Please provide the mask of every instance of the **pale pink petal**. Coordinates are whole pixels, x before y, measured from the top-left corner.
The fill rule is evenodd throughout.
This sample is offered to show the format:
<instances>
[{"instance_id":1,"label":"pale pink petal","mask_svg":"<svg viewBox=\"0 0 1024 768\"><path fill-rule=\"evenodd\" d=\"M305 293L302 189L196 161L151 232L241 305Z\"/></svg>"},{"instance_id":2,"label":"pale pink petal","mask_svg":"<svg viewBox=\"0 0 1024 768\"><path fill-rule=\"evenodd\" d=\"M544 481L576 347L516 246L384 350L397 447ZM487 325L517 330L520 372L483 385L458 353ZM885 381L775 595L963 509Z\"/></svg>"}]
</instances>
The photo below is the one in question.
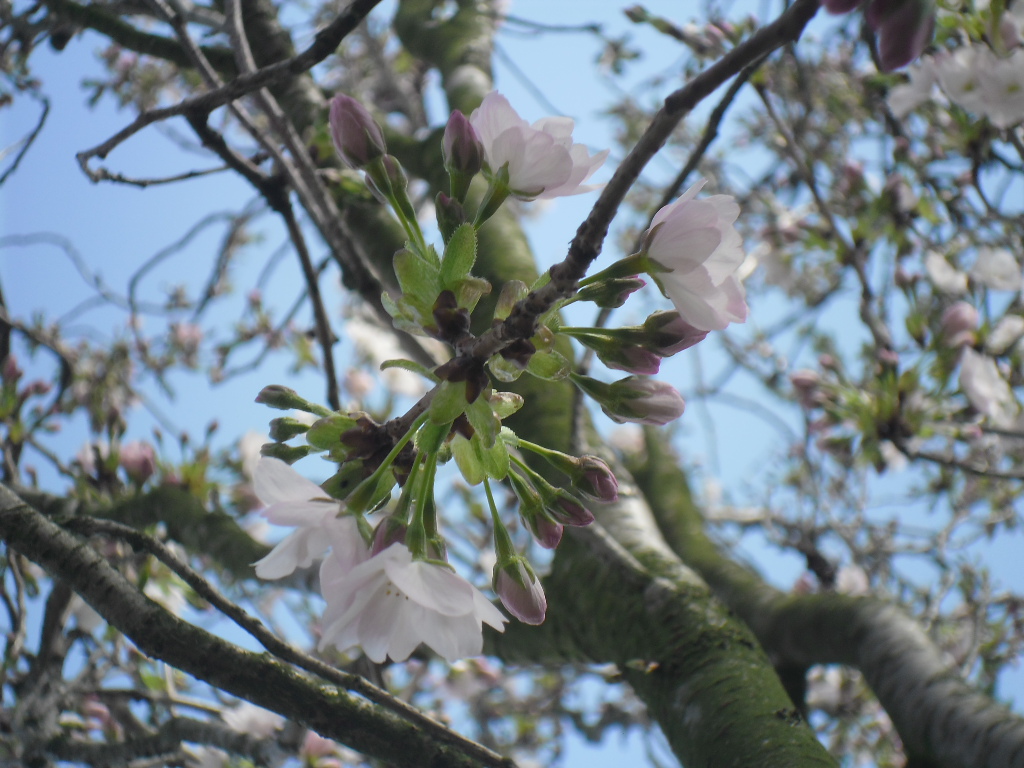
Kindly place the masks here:
<instances>
[{"instance_id":1,"label":"pale pink petal","mask_svg":"<svg viewBox=\"0 0 1024 768\"><path fill-rule=\"evenodd\" d=\"M462 578L443 567L421 562L404 563L397 561L386 562L385 569L393 583L417 603L443 615L454 616L463 614L472 609L472 587ZM406 548L398 547L407 552Z\"/></svg>"},{"instance_id":2,"label":"pale pink petal","mask_svg":"<svg viewBox=\"0 0 1024 768\"><path fill-rule=\"evenodd\" d=\"M253 483L255 492L262 502L268 506L280 502L285 502L303 499L326 498L325 492L318 486L298 473L289 465L279 459L262 456L257 463Z\"/></svg>"},{"instance_id":3,"label":"pale pink petal","mask_svg":"<svg viewBox=\"0 0 1024 768\"><path fill-rule=\"evenodd\" d=\"M315 529L301 528L290 534L273 548L270 553L255 564L256 573L262 579L277 579L288 575L298 568L309 567L316 558L324 554L329 546L329 541Z\"/></svg>"}]
</instances>

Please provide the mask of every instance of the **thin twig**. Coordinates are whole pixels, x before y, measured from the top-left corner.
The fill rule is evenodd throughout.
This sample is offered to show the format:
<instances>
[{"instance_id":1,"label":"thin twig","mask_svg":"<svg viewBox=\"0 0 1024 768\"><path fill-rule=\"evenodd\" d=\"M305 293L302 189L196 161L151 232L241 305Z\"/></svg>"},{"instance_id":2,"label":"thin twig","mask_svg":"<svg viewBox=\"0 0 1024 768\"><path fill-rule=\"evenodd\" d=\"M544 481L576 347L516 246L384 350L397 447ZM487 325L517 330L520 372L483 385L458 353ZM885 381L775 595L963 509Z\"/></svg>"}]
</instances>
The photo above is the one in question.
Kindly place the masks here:
<instances>
[{"instance_id":1,"label":"thin twig","mask_svg":"<svg viewBox=\"0 0 1024 768\"><path fill-rule=\"evenodd\" d=\"M21 140L21 146L11 164L0 177L0 186L2 186L14 173L41 132L49 115L51 105L49 99L44 96L35 96L42 103L42 110L35 126L29 134Z\"/></svg>"},{"instance_id":2,"label":"thin twig","mask_svg":"<svg viewBox=\"0 0 1024 768\"><path fill-rule=\"evenodd\" d=\"M169 107L144 111L132 123L104 142L91 149L78 153L77 158L82 169L92 180L99 180L88 163L94 157L103 159L117 146L148 125L181 115L208 115L214 110L241 97L289 77L304 73L333 53L343 38L355 28L381 0L356 0L331 23L317 34L312 44L303 52L291 58L265 67L250 74L241 76L224 85Z\"/></svg>"}]
</instances>

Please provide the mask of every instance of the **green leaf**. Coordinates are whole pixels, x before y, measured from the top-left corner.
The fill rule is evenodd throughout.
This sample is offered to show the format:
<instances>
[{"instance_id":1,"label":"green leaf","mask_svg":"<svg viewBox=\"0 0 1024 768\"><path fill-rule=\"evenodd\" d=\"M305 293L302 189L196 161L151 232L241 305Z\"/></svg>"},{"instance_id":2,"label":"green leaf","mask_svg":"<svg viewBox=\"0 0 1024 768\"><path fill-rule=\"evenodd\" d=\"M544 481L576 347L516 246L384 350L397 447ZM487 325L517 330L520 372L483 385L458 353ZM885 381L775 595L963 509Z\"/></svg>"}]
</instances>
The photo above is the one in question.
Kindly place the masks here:
<instances>
[{"instance_id":1,"label":"green leaf","mask_svg":"<svg viewBox=\"0 0 1024 768\"><path fill-rule=\"evenodd\" d=\"M438 388L431 402L429 412L429 421L435 424L449 424L465 411L467 406L466 397L466 381L454 383L445 381Z\"/></svg>"},{"instance_id":2,"label":"green leaf","mask_svg":"<svg viewBox=\"0 0 1024 768\"><path fill-rule=\"evenodd\" d=\"M451 431L451 422L437 424L439 423L428 422L420 429L415 438L415 444L418 450L427 454L436 454Z\"/></svg>"},{"instance_id":3,"label":"green leaf","mask_svg":"<svg viewBox=\"0 0 1024 768\"><path fill-rule=\"evenodd\" d=\"M499 381L503 383L509 383L518 379L524 371L520 366L510 361L506 360L499 355L494 355L488 362L488 367L493 376Z\"/></svg>"},{"instance_id":4,"label":"green leaf","mask_svg":"<svg viewBox=\"0 0 1024 768\"><path fill-rule=\"evenodd\" d=\"M499 419L494 415L488 398L480 397L472 404L465 408L466 416L476 433L475 437L480 439L482 448L489 450L494 445L500 425Z\"/></svg>"},{"instance_id":5,"label":"green leaf","mask_svg":"<svg viewBox=\"0 0 1024 768\"><path fill-rule=\"evenodd\" d=\"M417 319L430 318L437 297L441 290L440 273L439 268L409 250L402 250L396 253L394 259L394 267L405 301L413 305L420 313L422 317Z\"/></svg>"},{"instance_id":6,"label":"green leaf","mask_svg":"<svg viewBox=\"0 0 1024 768\"><path fill-rule=\"evenodd\" d=\"M466 308L471 314L474 310L479 300L482 296L489 295L492 289L491 283L484 279L470 275L464 279L458 282L458 286L453 289L455 293L458 306Z\"/></svg>"},{"instance_id":7,"label":"green leaf","mask_svg":"<svg viewBox=\"0 0 1024 768\"><path fill-rule=\"evenodd\" d=\"M393 368L400 368L422 376L435 384L440 382L440 379L434 374L432 370L416 362L404 359L394 359L384 361L380 366L381 371L387 370Z\"/></svg>"},{"instance_id":8,"label":"green leaf","mask_svg":"<svg viewBox=\"0 0 1024 768\"><path fill-rule=\"evenodd\" d=\"M546 380L560 380L567 377L571 369L569 361L557 351L552 350L547 352L538 352L532 356L527 367L528 372L537 377Z\"/></svg>"},{"instance_id":9,"label":"green leaf","mask_svg":"<svg viewBox=\"0 0 1024 768\"><path fill-rule=\"evenodd\" d=\"M306 441L311 445L320 450L330 450L336 448L340 443L341 434L357 426L357 421L346 414L333 414L315 422L306 433Z\"/></svg>"},{"instance_id":10,"label":"green leaf","mask_svg":"<svg viewBox=\"0 0 1024 768\"><path fill-rule=\"evenodd\" d=\"M524 400L523 396L512 392L492 392L489 399L491 407L498 419L502 420L510 416L523 407Z\"/></svg>"},{"instance_id":11,"label":"green leaf","mask_svg":"<svg viewBox=\"0 0 1024 768\"><path fill-rule=\"evenodd\" d=\"M490 449L481 450L481 454L484 470L490 478L497 480L503 480L507 475L509 471L510 461L508 451L505 443L501 440L496 440Z\"/></svg>"},{"instance_id":12,"label":"green leaf","mask_svg":"<svg viewBox=\"0 0 1024 768\"><path fill-rule=\"evenodd\" d=\"M331 497L344 500L352 491L364 478L364 465L362 461L350 461L342 465L339 470L322 484L325 493Z\"/></svg>"},{"instance_id":13,"label":"green leaf","mask_svg":"<svg viewBox=\"0 0 1024 768\"><path fill-rule=\"evenodd\" d=\"M468 222L458 227L452 235L445 249L440 268L440 277L442 288L455 291L459 282L468 276L475 262L477 254L477 239L475 227Z\"/></svg>"},{"instance_id":14,"label":"green leaf","mask_svg":"<svg viewBox=\"0 0 1024 768\"><path fill-rule=\"evenodd\" d=\"M467 440L460 435L456 435L450 443L455 462L467 483L471 486L479 485L485 478L486 474L480 453L478 440Z\"/></svg>"}]
</instances>

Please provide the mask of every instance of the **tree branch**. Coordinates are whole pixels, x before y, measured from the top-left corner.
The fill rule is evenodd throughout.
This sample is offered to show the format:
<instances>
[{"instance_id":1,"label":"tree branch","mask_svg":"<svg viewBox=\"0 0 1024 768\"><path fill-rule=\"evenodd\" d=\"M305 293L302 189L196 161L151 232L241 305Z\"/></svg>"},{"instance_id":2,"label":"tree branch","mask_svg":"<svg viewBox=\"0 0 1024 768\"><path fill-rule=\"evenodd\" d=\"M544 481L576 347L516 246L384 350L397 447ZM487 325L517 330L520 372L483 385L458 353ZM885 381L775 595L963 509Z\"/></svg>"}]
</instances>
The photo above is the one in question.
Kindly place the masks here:
<instances>
[{"instance_id":1,"label":"tree branch","mask_svg":"<svg viewBox=\"0 0 1024 768\"><path fill-rule=\"evenodd\" d=\"M480 765L478 760L447 744L441 743L395 715L337 689L326 686L265 655L248 652L177 618L144 596L91 547L29 507L8 488L0 484L0 535L9 545L47 570L53 577L63 579L113 626L118 628L145 653L229 693L248 700L373 757L400 765L428 768L469 768Z\"/></svg>"},{"instance_id":2,"label":"tree branch","mask_svg":"<svg viewBox=\"0 0 1024 768\"><path fill-rule=\"evenodd\" d=\"M672 454L662 433L647 429L645 463L632 470L670 544L690 566L696 569L720 598L748 624L779 665L845 664L859 669L893 721L908 752L932 757L942 766L950 768L1024 768L1024 720L969 686L916 622L897 607L880 599L852 597L832 593L820 595L788 595L767 585L758 574L724 556L705 533L702 517L691 498L685 474Z\"/></svg>"}]
</instances>

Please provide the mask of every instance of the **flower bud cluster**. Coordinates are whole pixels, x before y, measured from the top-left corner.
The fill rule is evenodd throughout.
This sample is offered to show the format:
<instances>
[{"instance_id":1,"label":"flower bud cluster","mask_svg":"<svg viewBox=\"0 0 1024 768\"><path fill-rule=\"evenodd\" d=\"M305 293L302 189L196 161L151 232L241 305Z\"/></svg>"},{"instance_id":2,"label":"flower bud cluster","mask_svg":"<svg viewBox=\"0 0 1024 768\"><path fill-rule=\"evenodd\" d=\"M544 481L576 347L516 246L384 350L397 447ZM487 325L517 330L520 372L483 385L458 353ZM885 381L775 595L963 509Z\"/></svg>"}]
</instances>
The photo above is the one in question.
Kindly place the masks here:
<instances>
[{"instance_id":1,"label":"flower bud cluster","mask_svg":"<svg viewBox=\"0 0 1024 768\"><path fill-rule=\"evenodd\" d=\"M511 381L525 373L544 380L570 379L614 420L663 425L683 414L683 397L668 384L636 375L657 372L661 360L703 341L709 332L746 318L746 304L736 271L743 258L742 243L733 225L739 209L724 195L697 200L700 183L656 214L639 253L582 282L580 294L539 309L532 336L503 338L488 360L472 351L481 344L473 328L500 325L542 288L512 281L504 285L487 318L474 317L479 301L491 291L490 283L473 273L481 241L477 230L511 197L523 201L583 193L608 152L593 154L572 139L572 120L550 117L528 125L498 93L491 93L469 117L453 111L439 147L450 188L434 198L442 247L429 246L421 229L404 168L388 153L384 129L350 96L335 96L330 105L330 133L343 164L363 172L368 189L394 212L408 239L392 260L398 290L380 297L396 328L442 341L454 351L450 360L430 370L407 359L382 363L420 374L433 387L405 415L380 424L365 413L339 413L310 402L286 386L267 386L256 399L274 408L305 412L315 420L288 415L271 421L271 438L255 471L254 488L268 521L297 529L255 566L260 577L279 578L322 559L320 581L326 603L321 646L360 647L375 662L406 659L421 641L449 660L481 651L483 623L501 632L506 618L448 566L441 514L434 496L439 467L452 459L468 486L483 488L490 508L495 554L492 588L510 614L527 623L543 622L548 607L539 578L513 540L491 492L491 483L504 483L518 498L518 518L541 547L556 548L565 528L592 524L595 506L618 500L618 480L606 461L591 455L576 457L522 440L503 423L524 404L521 396L495 390L495 382ZM612 329L561 327L555 310L575 299L615 308L645 284L638 274L649 273L675 305L675 310L652 313L641 325ZM579 339L609 366L635 375L609 384L574 372L558 341L558 335ZM287 465L316 452L338 466L320 486L304 479ZM557 483L526 461L529 451L563 475ZM152 473L143 456L136 456L129 472Z\"/></svg>"}]
</instances>

